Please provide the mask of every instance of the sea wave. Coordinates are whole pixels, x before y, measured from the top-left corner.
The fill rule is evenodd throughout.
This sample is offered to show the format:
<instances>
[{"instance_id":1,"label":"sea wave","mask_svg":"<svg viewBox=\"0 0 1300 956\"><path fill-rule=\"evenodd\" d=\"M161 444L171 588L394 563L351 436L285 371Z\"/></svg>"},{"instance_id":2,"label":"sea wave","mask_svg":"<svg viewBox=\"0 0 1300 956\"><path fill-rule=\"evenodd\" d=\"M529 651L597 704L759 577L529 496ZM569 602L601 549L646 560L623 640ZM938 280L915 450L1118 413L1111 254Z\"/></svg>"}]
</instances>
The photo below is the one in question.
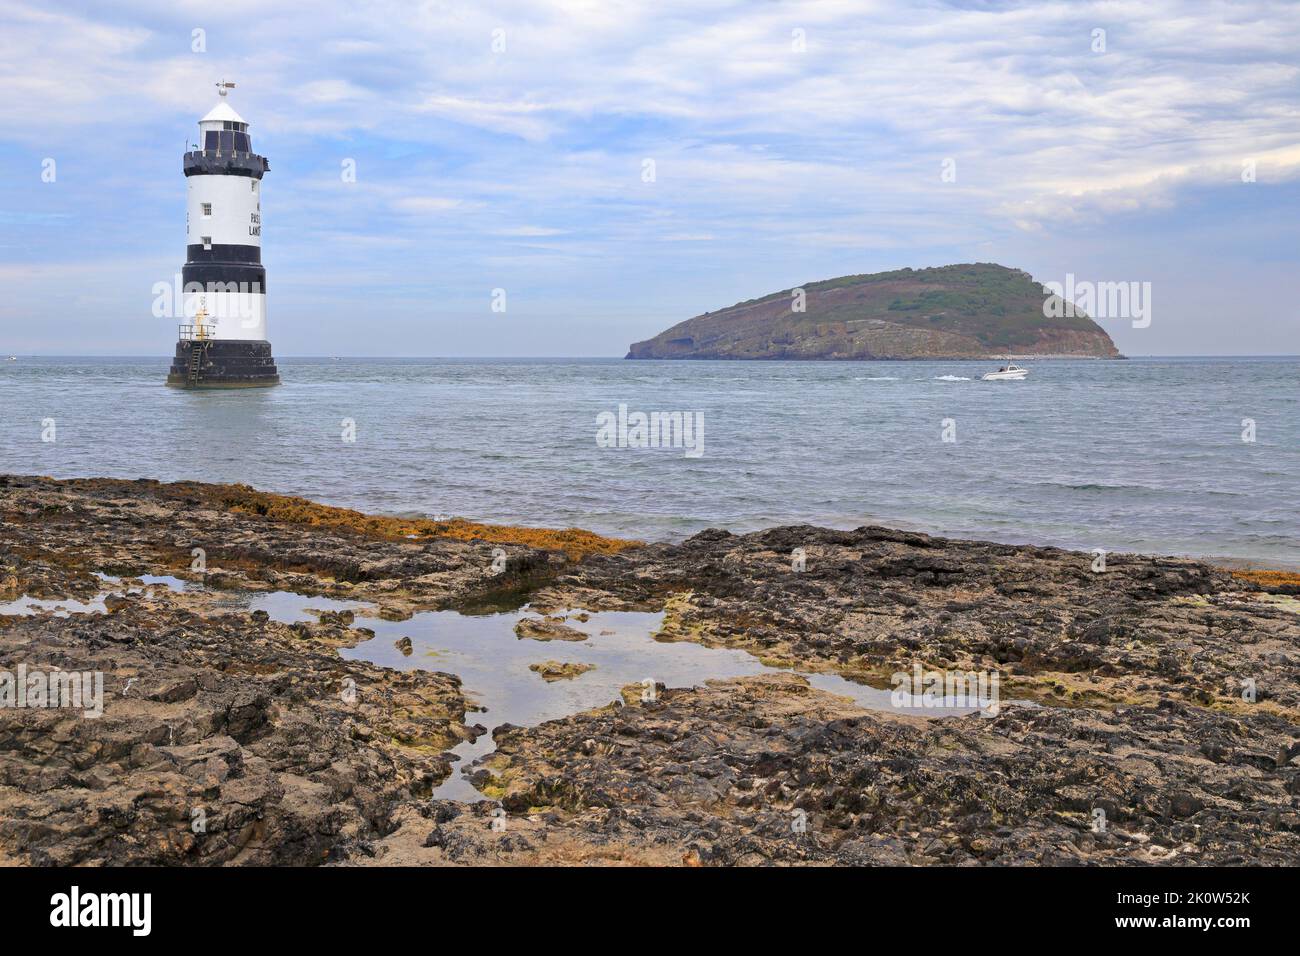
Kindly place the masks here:
<instances>
[{"instance_id":1,"label":"sea wave","mask_svg":"<svg viewBox=\"0 0 1300 956\"><path fill-rule=\"evenodd\" d=\"M1161 488L1140 484L1073 483L1058 481L1034 481L1026 484L1042 487L1052 487L1075 491L1101 491L1105 492L1120 491L1137 491L1158 493L1167 490Z\"/></svg>"},{"instance_id":2,"label":"sea wave","mask_svg":"<svg viewBox=\"0 0 1300 956\"><path fill-rule=\"evenodd\" d=\"M1159 487L1144 484L1124 483L1075 483L1051 480L1024 482L1025 485L1056 488L1072 491L1095 492L1107 493L1112 492L1139 493L1163 495L1200 495L1209 496L1240 497L1243 493L1216 489L1187 489Z\"/></svg>"},{"instance_id":3,"label":"sea wave","mask_svg":"<svg viewBox=\"0 0 1300 956\"><path fill-rule=\"evenodd\" d=\"M935 376L935 380L946 381L972 381L970 377L947 375Z\"/></svg>"}]
</instances>

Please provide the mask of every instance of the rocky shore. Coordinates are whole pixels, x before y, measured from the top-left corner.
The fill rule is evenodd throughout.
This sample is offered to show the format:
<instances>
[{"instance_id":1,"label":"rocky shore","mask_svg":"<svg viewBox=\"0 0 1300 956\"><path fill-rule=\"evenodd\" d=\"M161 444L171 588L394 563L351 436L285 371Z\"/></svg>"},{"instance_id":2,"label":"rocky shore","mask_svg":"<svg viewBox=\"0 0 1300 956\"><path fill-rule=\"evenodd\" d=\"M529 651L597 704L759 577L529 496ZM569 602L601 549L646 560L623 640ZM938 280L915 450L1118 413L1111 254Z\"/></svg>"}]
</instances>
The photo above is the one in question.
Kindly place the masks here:
<instances>
[{"instance_id":1,"label":"rocky shore","mask_svg":"<svg viewBox=\"0 0 1300 956\"><path fill-rule=\"evenodd\" d=\"M1092 554L937 538L873 527L842 531L793 526L739 536L710 530L679 544L639 544L591 534L374 517L236 486L0 476L0 670L102 673L103 716L43 706L0 707L0 864L967 864L1300 864L1300 576L1274 572L1232 572L1185 559L1111 554L1098 574ZM771 664L889 688L891 675L915 668L999 674L1002 704L995 716L868 710L789 672L627 692L605 706L534 726L498 729L495 752L472 768L482 803L435 799L433 789L453 771L452 747L486 732L459 677L432 669L392 670L339 654L373 637L365 615L326 610L310 622L280 623L238 598L277 590L366 603L388 621L427 609L491 610L528 603L545 616L526 639L574 640L561 616L570 609L664 611L661 639L743 650ZM549 643L539 643L537 686L560 673ZM170 574L191 584L183 591L141 577ZM19 597L48 602L20 615Z\"/></svg>"}]
</instances>

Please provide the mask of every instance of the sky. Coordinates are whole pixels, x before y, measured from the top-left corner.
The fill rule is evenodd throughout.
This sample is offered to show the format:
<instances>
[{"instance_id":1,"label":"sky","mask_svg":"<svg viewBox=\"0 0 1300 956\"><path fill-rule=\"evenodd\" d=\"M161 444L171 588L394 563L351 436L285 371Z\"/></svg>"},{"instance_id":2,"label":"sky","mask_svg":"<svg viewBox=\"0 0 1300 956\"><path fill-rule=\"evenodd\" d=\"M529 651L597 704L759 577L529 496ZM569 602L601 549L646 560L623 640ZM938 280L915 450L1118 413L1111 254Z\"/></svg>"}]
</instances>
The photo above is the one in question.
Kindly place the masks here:
<instances>
[{"instance_id":1,"label":"sky","mask_svg":"<svg viewBox=\"0 0 1300 956\"><path fill-rule=\"evenodd\" d=\"M180 158L223 78L238 83L230 98L271 166L263 185L263 261L267 269L269 336L277 355L612 356L688 317L785 288L845 274L978 261L1023 268L1040 281L1151 282L1151 323L1101 322L1126 355L1300 354L1300 4L1289 2L776 2L708 0L276 4L272 1L63 3L0 2L0 351L17 354L170 355L177 321L152 315L156 283L174 281L185 258L185 187Z\"/></svg>"}]
</instances>

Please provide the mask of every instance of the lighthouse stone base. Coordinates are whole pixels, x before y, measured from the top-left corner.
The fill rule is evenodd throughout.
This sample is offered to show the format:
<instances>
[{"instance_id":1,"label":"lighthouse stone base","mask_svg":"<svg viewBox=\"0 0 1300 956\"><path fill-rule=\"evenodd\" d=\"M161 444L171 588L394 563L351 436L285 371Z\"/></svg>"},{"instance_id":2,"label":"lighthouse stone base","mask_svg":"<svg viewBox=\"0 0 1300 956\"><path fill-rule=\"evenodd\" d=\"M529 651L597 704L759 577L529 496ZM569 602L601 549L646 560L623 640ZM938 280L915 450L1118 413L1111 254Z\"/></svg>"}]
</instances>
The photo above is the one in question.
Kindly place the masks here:
<instances>
[{"instance_id":1,"label":"lighthouse stone base","mask_svg":"<svg viewBox=\"0 0 1300 956\"><path fill-rule=\"evenodd\" d=\"M190 340L178 341L166 384L174 387L199 389L265 387L278 385L280 380L269 342L234 340Z\"/></svg>"}]
</instances>

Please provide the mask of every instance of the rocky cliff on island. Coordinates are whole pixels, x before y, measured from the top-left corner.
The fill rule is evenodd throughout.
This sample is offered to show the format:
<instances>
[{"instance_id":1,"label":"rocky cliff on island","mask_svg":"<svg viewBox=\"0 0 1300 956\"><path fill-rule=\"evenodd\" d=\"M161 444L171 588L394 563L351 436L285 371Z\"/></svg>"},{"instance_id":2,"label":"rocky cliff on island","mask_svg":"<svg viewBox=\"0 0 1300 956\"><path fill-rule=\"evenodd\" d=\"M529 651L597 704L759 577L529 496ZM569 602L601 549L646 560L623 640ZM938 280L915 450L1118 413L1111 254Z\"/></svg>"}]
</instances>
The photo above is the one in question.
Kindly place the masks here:
<instances>
[{"instance_id":1,"label":"rocky cliff on island","mask_svg":"<svg viewBox=\"0 0 1300 956\"><path fill-rule=\"evenodd\" d=\"M1107 333L1082 311L1051 308L1053 294L1023 271L986 262L848 276L811 283L687 319L651 339L631 345L627 359L788 359L851 360L892 359L972 359L1032 356L1116 358L1120 355Z\"/></svg>"},{"instance_id":2,"label":"rocky cliff on island","mask_svg":"<svg viewBox=\"0 0 1300 956\"><path fill-rule=\"evenodd\" d=\"M845 532L798 525L741 535L712 529L677 544L642 544L585 534L377 517L235 486L0 476L0 697L0 864L960 864L1300 864L1300 577L1284 572L1231 572L1188 559L1112 554L1099 574L1089 553L948 539L872 526ZM447 658L396 656L390 668L339 651L373 641L380 621L405 622L422 609L482 609L527 600L533 613L574 626L601 612L661 613L657 648L680 642L744 652L772 667L759 675L624 689L606 704L528 726L498 726L494 754L468 761L481 801L441 798L433 790L460 768L450 749L484 735L488 719ZM1001 674L1001 706L961 717L868 708L816 685L819 676L879 687L916 668ZM103 705L91 714L12 700L13 674L101 674ZM316 611L288 621L251 606L249 596L290 592L312 596ZM538 673L567 645L537 643ZM353 611L329 607L330 599L367 602ZM559 683L567 688L603 672L603 667Z\"/></svg>"}]
</instances>

